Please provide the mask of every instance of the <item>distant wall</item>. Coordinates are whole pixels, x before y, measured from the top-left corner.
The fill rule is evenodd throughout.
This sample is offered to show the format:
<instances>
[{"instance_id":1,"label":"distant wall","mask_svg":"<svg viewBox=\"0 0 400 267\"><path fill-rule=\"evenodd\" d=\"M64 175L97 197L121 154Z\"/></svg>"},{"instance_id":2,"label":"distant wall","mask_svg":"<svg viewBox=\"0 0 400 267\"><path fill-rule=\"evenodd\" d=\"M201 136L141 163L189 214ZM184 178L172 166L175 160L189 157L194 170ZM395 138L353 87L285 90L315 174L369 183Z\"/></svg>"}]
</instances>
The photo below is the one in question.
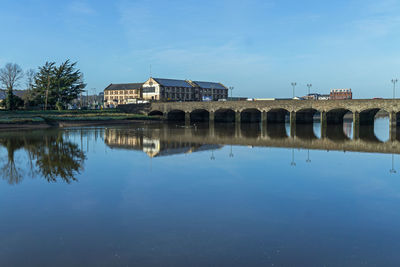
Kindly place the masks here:
<instances>
[{"instance_id":1,"label":"distant wall","mask_svg":"<svg viewBox=\"0 0 400 267\"><path fill-rule=\"evenodd\" d=\"M150 103L147 103L143 104L130 104L118 105L118 109L125 113L142 114L148 114L150 111L151 104Z\"/></svg>"}]
</instances>

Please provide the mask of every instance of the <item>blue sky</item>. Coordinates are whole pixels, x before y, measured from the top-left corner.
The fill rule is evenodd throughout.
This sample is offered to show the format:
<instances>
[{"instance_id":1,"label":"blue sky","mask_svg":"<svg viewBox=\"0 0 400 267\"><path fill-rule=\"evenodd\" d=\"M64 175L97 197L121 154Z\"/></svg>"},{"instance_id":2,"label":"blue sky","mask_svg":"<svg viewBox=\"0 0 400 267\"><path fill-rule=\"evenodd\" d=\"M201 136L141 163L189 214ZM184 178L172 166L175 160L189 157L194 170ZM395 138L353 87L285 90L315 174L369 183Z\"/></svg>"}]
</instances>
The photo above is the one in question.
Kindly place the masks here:
<instances>
[{"instance_id":1,"label":"blue sky","mask_svg":"<svg viewBox=\"0 0 400 267\"><path fill-rule=\"evenodd\" d=\"M307 90L306 83L313 83L313 91L328 93L331 88L352 88L356 98L366 98L379 96L392 97L391 78L400 76L400 1L392 0L372 1L368 0L330 1L253 0L153 1L142 0L134 1L101 1L0 0L0 34L0 65L10 62L18 63L25 69L36 68L48 61L60 62L68 58L78 62L89 88L96 88L99 93L110 83L136 82L145 81L149 76L151 64L154 77L218 81L234 88L234 96L275 97L291 97L291 81L297 82L296 95L304 95Z\"/></svg>"}]
</instances>

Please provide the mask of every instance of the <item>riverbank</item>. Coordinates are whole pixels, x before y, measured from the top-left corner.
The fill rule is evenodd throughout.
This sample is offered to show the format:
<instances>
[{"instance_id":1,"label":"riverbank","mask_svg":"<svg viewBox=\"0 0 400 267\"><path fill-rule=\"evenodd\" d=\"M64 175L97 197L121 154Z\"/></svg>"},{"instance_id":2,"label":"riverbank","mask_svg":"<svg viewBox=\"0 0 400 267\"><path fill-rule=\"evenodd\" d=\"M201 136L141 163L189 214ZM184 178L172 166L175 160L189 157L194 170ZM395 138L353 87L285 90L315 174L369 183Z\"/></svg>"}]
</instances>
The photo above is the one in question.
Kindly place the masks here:
<instances>
[{"instance_id":1,"label":"riverbank","mask_svg":"<svg viewBox=\"0 0 400 267\"><path fill-rule=\"evenodd\" d=\"M0 111L0 129L40 128L59 127L86 126L104 125L127 124L137 121L158 121L162 119L157 116L149 116L138 114L133 114L120 112L119 110L114 109L112 110L95 110L51 111Z\"/></svg>"}]
</instances>

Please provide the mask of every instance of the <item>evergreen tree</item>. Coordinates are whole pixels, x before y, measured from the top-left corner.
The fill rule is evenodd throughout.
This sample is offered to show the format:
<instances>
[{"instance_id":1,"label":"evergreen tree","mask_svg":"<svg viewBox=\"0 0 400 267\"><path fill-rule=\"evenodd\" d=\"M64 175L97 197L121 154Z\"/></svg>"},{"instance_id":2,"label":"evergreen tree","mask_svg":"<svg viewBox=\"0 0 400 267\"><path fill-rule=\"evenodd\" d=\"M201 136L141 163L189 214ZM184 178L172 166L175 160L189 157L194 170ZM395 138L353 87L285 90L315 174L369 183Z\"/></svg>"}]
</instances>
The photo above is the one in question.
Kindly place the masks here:
<instances>
[{"instance_id":1,"label":"evergreen tree","mask_svg":"<svg viewBox=\"0 0 400 267\"><path fill-rule=\"evenodd\" d=\"M36 76L33 88L33 94L36 104L42 104L45 109L52 108L65 109L72 100L76 99L86 86L83 82L83 76L79 69L76 69L76 62L71 64L70 60L67 60L57 67L54 62L46 62L45 66L39 67L39 71Z\"/></svg>"}]
</instances>

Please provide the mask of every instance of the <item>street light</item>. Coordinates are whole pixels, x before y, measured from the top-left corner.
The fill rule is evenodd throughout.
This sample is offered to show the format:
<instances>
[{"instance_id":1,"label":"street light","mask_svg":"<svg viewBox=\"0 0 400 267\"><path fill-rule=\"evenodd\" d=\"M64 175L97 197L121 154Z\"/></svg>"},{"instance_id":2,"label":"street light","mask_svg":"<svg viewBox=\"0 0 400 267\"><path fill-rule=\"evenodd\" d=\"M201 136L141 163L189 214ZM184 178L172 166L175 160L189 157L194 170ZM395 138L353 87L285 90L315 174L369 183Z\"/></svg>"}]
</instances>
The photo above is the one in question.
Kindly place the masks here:
<instances>
[{"instance_id":1,"label":"street light","mask_svg":"<svg viewBox=\"0 0 400 267\"><path fill-rule=\"evenodd\" d=\"M295 96L295 86L298 84L296 82L292 82L291 84L293 88L293 99Z\"/></svg>"},{"instance_id":2,"label":"street light","mask_svg":"<svg viewBox=\"0 0 400 267\"><path fill-rule=\"evenodd\" d=\"M230 147L230 152L229 157L232 157L230 158L234 157L234 155L232 151L232 144Z\"/></svg>"},{"instance_id":3,"label":"street light","mask_svg":"<svg viewBox=\"0 0 400 267\"><path fill-rule=\"evenodd\" d=\"M307 157L306 161L307 163L311 163L311 158L310 160L309 151L310 153L309 148L307 152Z\"/></svg>"},{"instance_id":4,"label":"street light","mask_svg":"<svg viewBox=\"0 0 400 267\"><path fill-rule=\"evenodd\" d=\"M312 86L312 84L307 84L308 90L308 95L310 95L310 89Z\"/></svg>"},{"instance_id":5,"label":"street light","mask_svg":"<svg viewBox=\"0 0 400 267\"><path fill-rule=\"evenodd\" d=\"M294 147L292 150L292 157L291 166L295 167L296 165L294 157Z\"/></svg>"},{"instance_id":6,"label":"street light","mask_svg":"<svg viewBox=\"0 0 400 267\"><path fill-rule=\"evenodd\" d=\"M394 154L392 154L392 168L388 171L393 174L397 172L396 171L394 168Z\"/></svg>"},{"instance_id":7,"label":"street light","mask_svg":"<svg viewBox=\"0 0 400 267\"><path fill-rule=\"evenodd\" d=\"M395 88L396 84L398 81L398 79L396 78L392 79L391 81L393 84L393 99L395 99Z\"/></svg>"},{"instance_id":8,"label":"street light","mask_svg":"<svg viewBox=\"0 0 400 267\"><path fill-rule=\"evenodd\" d=\"M229 88L231 91L231 98L233 98L233 91L234 87L232 86L229 87Z\"/></svg>"}]
</instances>

